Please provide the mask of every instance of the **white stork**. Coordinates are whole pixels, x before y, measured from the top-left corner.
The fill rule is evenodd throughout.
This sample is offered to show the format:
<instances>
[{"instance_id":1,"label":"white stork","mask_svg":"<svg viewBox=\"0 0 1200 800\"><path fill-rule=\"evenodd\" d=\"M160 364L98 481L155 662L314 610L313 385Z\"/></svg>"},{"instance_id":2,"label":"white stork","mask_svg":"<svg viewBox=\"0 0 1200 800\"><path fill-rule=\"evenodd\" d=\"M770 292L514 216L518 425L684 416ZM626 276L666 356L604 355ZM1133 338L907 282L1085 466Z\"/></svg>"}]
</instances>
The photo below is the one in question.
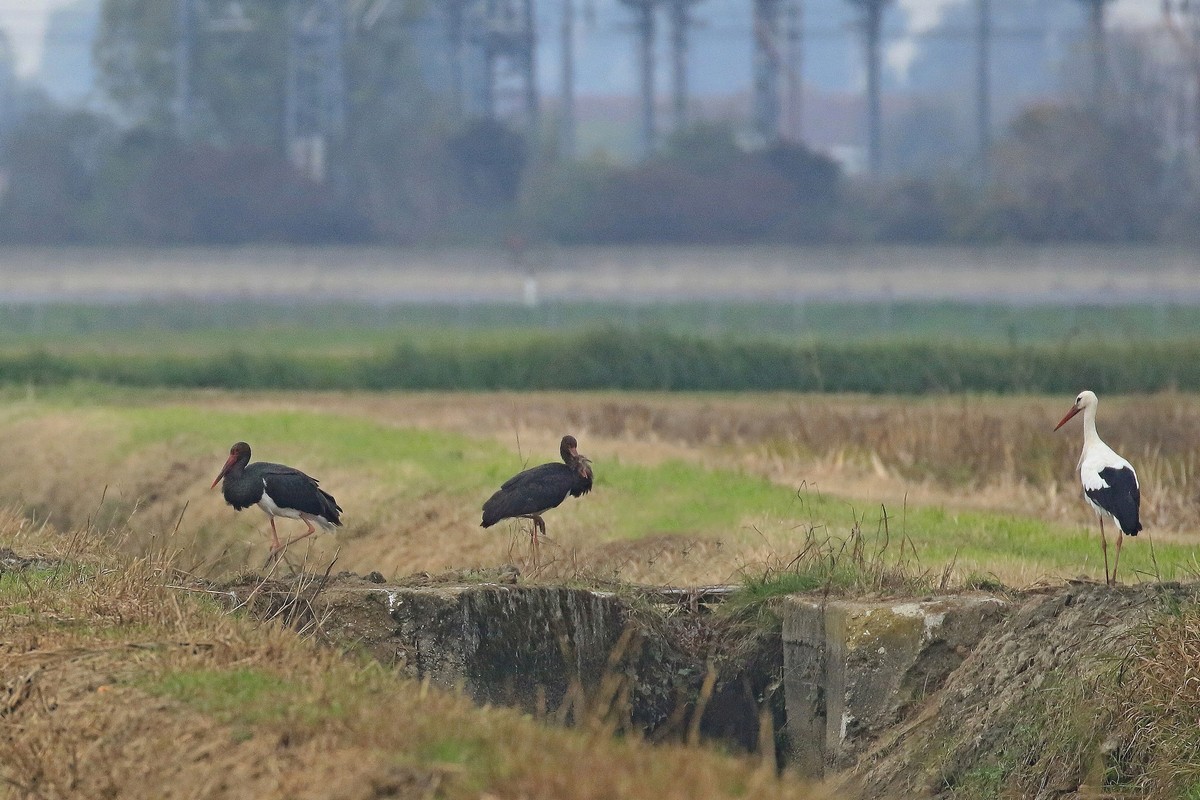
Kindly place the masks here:
<instances>
[{"instance_id":1,"label":"white stork","mask_svg":"<svg viewBox=\"0 0 1200 800\"><path fill-rule=\"evenodd\" d=\"M1085 499L1098 515L1106 573L1106 582L1111 585L1116 579L1120 551L1124 535L1135 536L1143 529L1139 519L1140 488L1136 474L1131 464L1114 451L1099 438L1095 422L1098 398L1092 391L1083 391L1077 397L1072 408L1055 427L1055 432L1075 415L1083 410L1084 443L1078 466ZM1110 577L1108 570L1107 547L1103 522L1105 515L1111 516L1118 527L1116 556Z\"/></svg>"}]
</instances>

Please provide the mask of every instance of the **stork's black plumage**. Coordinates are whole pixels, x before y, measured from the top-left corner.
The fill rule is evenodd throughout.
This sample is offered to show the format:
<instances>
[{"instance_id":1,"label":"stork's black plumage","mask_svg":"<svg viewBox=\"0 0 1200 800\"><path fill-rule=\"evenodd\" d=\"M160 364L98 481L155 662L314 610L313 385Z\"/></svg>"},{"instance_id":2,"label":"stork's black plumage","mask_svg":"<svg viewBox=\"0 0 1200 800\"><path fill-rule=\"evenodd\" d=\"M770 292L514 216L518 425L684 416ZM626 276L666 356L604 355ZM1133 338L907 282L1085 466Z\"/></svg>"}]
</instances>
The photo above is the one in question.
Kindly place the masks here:
<instances>
[{"instance_id":1,"label":"stork's black plumage","mask_svg":"<svg viewBox=\"0 0 1200 800\"><path fill-rule=\"evenodd\" d=\"M1112 516L1125 535L1136 536L1142 529L1139 512L1140 502L1140 488L1135 474L1132 468L1107 466L1099 470L1100 485L1092 488L1085 487L1084 494L1096 509Z\"/></svg>"},{"instance_id":2,"label":"stork's black plumage","mask_svg":"<svg viewBox=\"0 0 1200 800\"><path fill-rule=\"evenodd\" d=\"M540 515L558 506L569 496L579 497L591 490L593 482L593 473L588 459L577 452L577 440L568 434L560 442L560 453L563 463L547 463L524 471L507 480L484 504L481 526L487 528L507 518L527 518L534 522L533 541L536 545L538 531L545 534L545 524Z\"/></svg>"},{"instance_id":3,"label":"stork's black plumage","mask_svg":"<svg viewBox=\"0 0 1200 800\"><path fill-rule=\"evenodd\" d=\"M292 467L268 462L249 464L251 449L247 443L239 442L232 446L226 463L211 486L223 481L222 492L227 502L238 511L256 504L269 516L272 532L272 554L283 548L275 528L275 516L304 520L308 527L307 532L290 540L288 544L313 534L316 530L314 523L324 530L331 531L342 524L340 517L342 510L332 495L320 488L318 480Z\"/></svg>"}]
</instances>

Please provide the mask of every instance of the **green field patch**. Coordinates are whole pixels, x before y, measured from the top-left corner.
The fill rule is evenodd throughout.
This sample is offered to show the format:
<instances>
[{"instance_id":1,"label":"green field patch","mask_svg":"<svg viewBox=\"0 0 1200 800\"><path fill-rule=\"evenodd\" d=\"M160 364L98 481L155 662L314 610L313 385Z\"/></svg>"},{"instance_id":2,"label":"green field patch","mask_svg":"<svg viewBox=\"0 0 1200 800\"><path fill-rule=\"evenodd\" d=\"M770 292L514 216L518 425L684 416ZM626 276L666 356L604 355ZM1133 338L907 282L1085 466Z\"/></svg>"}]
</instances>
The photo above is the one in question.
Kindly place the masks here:
<instances>
[{"instance_id":1,"label":"green field patch","mask_svg":"<svg viewBox=\"0 0 1200 800\"><path fill-rule=\"evenodd\" d=\"M954 510L939 506L911 507L879 497L845 498L778 484L758 474L673 460L646 466L617 458L595 461L596 487L586 498L568 499L556 515L568 515L597 542L677 534L744 543L768 537L784 564L804 547L810 535L843 543L856 534L890 537L892 552L906 546L918 572L955 564L985 581L991 568L1009 572L1014 565L1048 578L1100 573L1103 568L1097 529L1047 522L1015 509L1010 513ZM326 481L325 486L342 500L347 486L372 498L371 508L353 508L349 535L375 535L373 524L414 499L475 511L496 488L519 469L553 459L551 453L537 454L523 462L514 448L485 437L391 425L352 415L290 410L239 411L213 410L201 405L139 400L124 390L104 389L89 399L66 392L47 405L90 415L89 425L112 431L112 461L157 463L160 457L144 457L169 445L172 458L206 463L214 478L234 441L245 440L254 448L254 459L293 464ZM1150 531L1125 541L1120 574L1128 581L1157 577L1168 580L1194 575L1193 548L1177 543L1156 543Z\"/></svg>"},{"instance_id":2,"label":"green field patch","mask_svg":"<svg viewBox=\"0 0 1200 800\"><path fill-rule=\"evenodd\" d=\"M490 759L494 745L480 736L452 735L421 743L416 755L419 762L469 767L474 771L478 771L479 766Z\"/></svg>"},{"instance_id":3,"label":"green field patch","mask_svg":"<svg viewBox=\"0 0 1200 800\"><path fill-rule=\"evenodd\" d=\"M384 425L352 416L293 411L243 412L211 411L192 406L171 405L116 412L127 429L121 445L122 457L130 457L146 448L165 442L199 456L212 458L214 478L228 453L228 448L236 441L249 441L255 460L289 463L303 455L323 463L338 464L383 480L394 481L409 494L436 489L455 494L499 478L513 458L499 445L485 439L477 440L458 434ZM304 468L316 474L315 467Z\"/></svg>"},{"instance_id":4,"label":"green field patch","mask_svg":"<svg viewBox=\"0 0 1200 800\"><path fill-rule=\"evenodd\" d=\"M732 536L747 515L765 515L776 520L794 520L805 510L793 491L759 477L730 470L711 470L674 459L654 466L633 465L621 462L594 465L597 475L597 497L602 491L607 512L617 523L616 531L623 539L663 533L720 533ZM831 498L823 503L835 504Z\"/></svg>"},{"instance_id":5,"label":"green field patch","mask_svg":"<svg viewBox=\"0 0 1200 800\"><path fill-rule=\"evenodd\" d=\"M84 564L63 562L63 563L34 566L4 571L0 571L0 605L5 606L23 605L29 606L46 597L58 597L71 590L83 587L95 576L96 568Z\"/></svg>"},{"instance_id":6,"label":"green field patch","mask_svg":"<svg viewBox=\"0 0 1200 800\"><path fill-rule=\"evenodd\" d=\"M55 566L42 568L0 572L0 603L7 604L28 600L33 594L55 587L60 581L60 569Z\"/></svg>"},{"instance_id":7,"label":"green field patch","mask_svg":"<svg viewBox=\"0 0 1200 800\"><path fill-rule=\"evenodd\" d=\"M152 694L172 698L226 724L252 726L272 722L278 722L299 711L298 705L303 699L301 689L275 674L261 670L249 668L226 670L196 668L169 671L157 676L145 678L137 682L138 687Z\"/></svg>"}]
</instances>

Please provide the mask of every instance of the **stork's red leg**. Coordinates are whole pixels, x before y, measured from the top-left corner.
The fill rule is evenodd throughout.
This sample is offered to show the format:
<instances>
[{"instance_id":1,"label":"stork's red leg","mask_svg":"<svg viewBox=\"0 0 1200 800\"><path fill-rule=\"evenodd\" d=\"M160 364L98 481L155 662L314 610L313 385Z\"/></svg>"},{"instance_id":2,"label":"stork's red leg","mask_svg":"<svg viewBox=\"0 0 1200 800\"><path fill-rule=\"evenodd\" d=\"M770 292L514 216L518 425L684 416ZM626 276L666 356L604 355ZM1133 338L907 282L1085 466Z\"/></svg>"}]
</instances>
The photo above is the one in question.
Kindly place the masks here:
<instances>
[{"instance_id":1,"label":"stork's red leg","mask_svg":"<svg viewBox=\"0 0 1200 800\"><path fill-rule=\"evenodd\" d=\"M312 535L318 531L308 517L302 515L301 518L307 525L308 529L305 533L299 535L287 541L283 546L285 548L298 541Z\"/></svg>"},{"instance_id":2,"label":"stork's red leg","mask_svg":"<svg viewBox=\"0 0 1200 800\"><path fill-rule=\"evenodd\" d=\"M271 548L272 552L279 550L281 546L280 540L277 533L274 515L269 515L270 526L272 533L272 544Z\"/></svg>"},{"instance_id":3,"label":"stork's red leg","mask_svg":"<svg viewBox=\"0 0 1200 800\"><path fill-rule=\"evenodd\" d=\"M1112 585L1112 577L1109 572L1109 567L1107 555L1107 544L1102 515L1098 515L1100 526L1100 533L1104 558L1106 577L1106 585Z\"/></svg>"},{"instance_id":4,"label":"stork's red leg","mask_svg":"<svg viewBox=\"0 0 1200 800\"><path fill-rule=\"evenodd\" d=\"M1117 571L1119 564L1119 560L1121 549L1125 535L1118 525L1116 550L1116 554L1113 566L1112 579L1113 583L1116 583L1117 577Z\"/></svg>"}]
</instances>

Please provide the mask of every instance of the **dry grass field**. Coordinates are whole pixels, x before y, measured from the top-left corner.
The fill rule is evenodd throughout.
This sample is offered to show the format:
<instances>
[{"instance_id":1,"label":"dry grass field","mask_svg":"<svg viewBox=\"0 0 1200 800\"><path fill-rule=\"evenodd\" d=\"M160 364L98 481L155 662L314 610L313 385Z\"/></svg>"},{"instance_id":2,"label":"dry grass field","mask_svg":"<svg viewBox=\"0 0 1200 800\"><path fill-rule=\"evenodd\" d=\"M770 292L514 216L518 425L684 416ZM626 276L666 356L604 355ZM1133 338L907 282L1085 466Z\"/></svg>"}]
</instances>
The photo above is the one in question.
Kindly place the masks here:
<instances>
[{"instance_id":1,"label":"dry grass field","mask_svg":"<svg viewBox=\"0 0 1200 800\"><path fill-rule=\"evenodd\" d=\"M498 394L331 394L132 391L85 387L32 396L12 390L0 409L0 431L12 469L0 476L0 501L65 529L85 525L126 530L121 541L131 553L168 539L199 573L221 574L259 565L265 554L267 519L254 508L236 515L209 486L233 440L246 439L256 458L296 465L319 477L346 509L346 526L334 537L322 536L291 554L294 559L392 575L516 562L529 580L687 584L735 582L777 569L813 539L839 541L855 531L921 570L951 569L958 579L990 577L1018 586L1103 572L1094 519L1080 499L1074 467L1082 437L1077 425L1050 433L1072 398L959 397L910 399L780 395ZM1124 549L1122 573L1126 581L1194 575L1200 497L1193 484L1200 415L1192 396L1101 398L1100 433L1140 469L1146 532ZM536 565L530 558L527 529L517 522L479 529L479 505L506 477L524 467L554 459L559 436L575 433L597 470L596 490L547 514L550 540ZM298 523L281 522L281 530L302 531Z\"/></svg>"},{"instance_id":2,"label":"dry grass field","mask_svg":"<svg viewBox=\"0 0 1200 800\"><path fill-rule=\"evenodd\" d=\"M904 578L882 590L999 580L1018 587L1102 574L1093 520L1079 498L1074 467L1082 436L1077 426L1050 433L1072 398L953 397L916 399L781 395L240 393L124 390L85 385L44 392L7 389L0 397L0 428L7 464L0 483L0 546L49 557L0 574L0 797L413 798L810 798L823 795L758 757L734 758L707 750L621 739L601 714L566 732L510 710L472 708L466 698L434 690L277 626L226 612L203 593L179 588L189 572L212 576L259 570L266 552L266 518L254 508L237 515L210 486L233 440L248 439L260 459L291 463L319 476L346 509L346 527L289 553L293 568L381 571L387 576L517 563L525 581L697 584L744 581L752 587L786 574L799 552L835 555L847 539L866 549L870 565ZM1140 469L1147 532L1124 548L1123 580L1194 577L1200 498L1192 485L1200 423L1195 397L1101 398L1100 433ZM1175 705L1194 650L1197 613L1191 609L1138 642L1142 695L1111 698L1114 723L1135 732L1165 730L1170 737L1135 737L1163 787L1192 781L1194 716ZM522 524L479 529L479 505L508 474L554 457L559 436L573 432L597 471L595 492L547 514L550 539L535 564Z\"/></svg>"},{"instance_id":3,"label":"dry grass field","mask_svg":"<svg viewBox=\"0 0 1200 800\"><path fill-rule=\"evenodd\" d=\"M730 757L705 748L646 744L632 737L618 738L603 713L590 713L569 731L514 710L473 707L467 697L434 689L370 662L326 648L284 626L226 612L201 593L180 591L167 549L134 559L113 554L102 537L83 531L62 534L6 513L0 515L0 541L49 558L15 567L7 561L0 578L0 797L28 799L165 798L330 800L511 798L587 800L640 796L683 800L746 797L798 800L818 796L795 776L778 777L773 760Z\"/></svg>"}]
</instances>

